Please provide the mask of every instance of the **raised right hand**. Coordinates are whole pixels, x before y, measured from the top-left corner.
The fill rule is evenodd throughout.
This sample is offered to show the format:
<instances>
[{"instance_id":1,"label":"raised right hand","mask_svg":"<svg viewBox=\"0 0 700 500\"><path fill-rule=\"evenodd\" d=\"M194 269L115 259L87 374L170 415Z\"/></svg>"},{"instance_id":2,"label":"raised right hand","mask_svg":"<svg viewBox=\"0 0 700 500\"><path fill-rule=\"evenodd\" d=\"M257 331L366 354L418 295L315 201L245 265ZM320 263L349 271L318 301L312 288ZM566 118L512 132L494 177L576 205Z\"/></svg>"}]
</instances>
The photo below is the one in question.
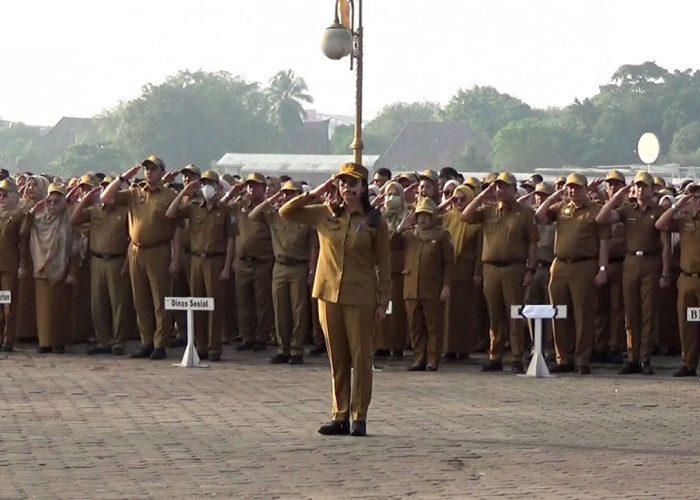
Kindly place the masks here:
<instances>
[{"instance_id":1,"label":"raised right hand","mask_svg":"<svg viewBox=\"0 0 700 500\"><path fill-rule=\"evenodd\" d=\"M136 165L132 167L129 170L121 176L124 180L129 180L135 177L142 168L142 166L140 165Z\"/></svg>"},{"instance_id":2,"label":"raised right hand","mask_svg":"<svg viewBox=\"0 0 700 500\"><path fill-rule=\"evenodd\" d=\"M335 180L334 176L329 177L325 182L308 192L310 196L319 197L325 194L329 191Z\"/></svg>"}]
</instances>

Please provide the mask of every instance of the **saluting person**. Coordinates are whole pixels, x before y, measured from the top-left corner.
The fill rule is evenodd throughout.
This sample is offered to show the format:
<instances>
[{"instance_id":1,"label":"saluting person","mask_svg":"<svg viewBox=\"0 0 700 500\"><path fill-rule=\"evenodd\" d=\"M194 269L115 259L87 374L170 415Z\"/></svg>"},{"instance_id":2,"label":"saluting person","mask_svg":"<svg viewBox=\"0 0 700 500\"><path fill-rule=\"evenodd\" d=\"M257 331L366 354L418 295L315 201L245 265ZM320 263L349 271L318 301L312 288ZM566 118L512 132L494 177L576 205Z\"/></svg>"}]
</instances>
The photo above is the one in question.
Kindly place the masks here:
<instances>
[{"instance_id":1,"label":"saluting person","mask_svg":"<svg viewBox=\"0 0 700 500\"><path fill-rule=\"evenodd\" d=\"M3 305L0 309L0 331L2 335L2 352L12 352L15 339L18 281L18 272L20 263L21 235L21 230L25 215L20 206L17 186L12 179L6 178L0 181L0 256L0 289L11 292L13 302Z\"/></svg>"}]
</instances>

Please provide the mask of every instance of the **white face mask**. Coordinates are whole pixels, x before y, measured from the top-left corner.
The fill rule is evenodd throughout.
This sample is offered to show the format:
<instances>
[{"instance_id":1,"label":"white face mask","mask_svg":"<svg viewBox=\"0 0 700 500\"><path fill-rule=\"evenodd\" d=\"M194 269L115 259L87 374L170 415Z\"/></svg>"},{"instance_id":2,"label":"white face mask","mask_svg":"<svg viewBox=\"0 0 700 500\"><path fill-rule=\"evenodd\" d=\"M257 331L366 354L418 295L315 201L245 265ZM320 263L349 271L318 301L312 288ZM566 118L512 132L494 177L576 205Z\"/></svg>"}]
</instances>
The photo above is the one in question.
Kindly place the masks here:
<instances>
[{"instance_id":1,"label":"white face mask","mask_svg":"<svg viewBox=\"0 0 700 500\"><path fill-rule=\"evenodd\" d=\"M213 186L209 185L203 185L201 189L202 195L205 199L206 200L211 200L214 196L216 194L216 190Z\"/></svg>"}]
</instances>

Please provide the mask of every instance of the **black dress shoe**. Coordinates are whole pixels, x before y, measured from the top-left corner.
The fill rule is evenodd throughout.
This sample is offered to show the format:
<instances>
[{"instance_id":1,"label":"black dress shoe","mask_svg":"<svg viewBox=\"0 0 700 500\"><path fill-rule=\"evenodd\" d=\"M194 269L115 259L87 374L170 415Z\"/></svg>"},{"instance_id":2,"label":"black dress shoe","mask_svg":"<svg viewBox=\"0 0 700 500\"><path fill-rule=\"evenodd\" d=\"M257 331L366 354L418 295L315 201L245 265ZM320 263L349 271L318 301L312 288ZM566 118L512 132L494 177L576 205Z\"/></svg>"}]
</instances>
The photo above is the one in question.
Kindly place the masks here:
<instances>
[{"instance_id":1,"label":"black dress shoe","mask_svg":"<svg viewBox=\"0 0 700 500\"><path fill-rule=\"evenodd\" d=\"M580 365L576 367L576 372L581 375L587 375L591 374L591 369L589 365Z\"/></svg>"},{"instance_id":2,"label":"black dress shoe","mask_svg":"<svg viewBox=\"0 0 700 500\"><path fill-rule=\"evenodd\" d=\"M129 355L131 356L128 357L135 359L140 359L149 358L154 349L152 345L148 345L146 346L142 346L140 350L135 352Z\"/></svg>"},{"instance_id":3,"label":"black dress shoe","mask_svg":"<svg viewBox=\"0 0 700 500\"><path fill-rule=\"evenodd\" d=\"M575 371L575 369L573 365L567 364L558 364L548 370L551 373L571 373Z\"/></svg>"},{"instance_id":4,"label":"black dress shoe","mask_svg":"<svg viewBox=\"0 0 700 500\"><path fill-rule=\"evenodd\" d=\"M103 347L96 345L87 348L86 353L89 355L105 354L109 354L113 351L111 349L107 347Z\"/></svg>"},{"instance_id":5,"label":"black dress shoe","mask_svg":"<svg viewBox=\"0 0 700 500\"><path fill-rule=\"evenodd\" d=\"M152 352L150 356L151 361L152 360L158 360L165 359L166 357L166 352L164 348L155 348Z\"/></svg>"},{"instance_id":6,"label":"black dress shoe","mask_svg":"<svg viewBox=\"0 0 700 500\"><path fill-rule=\"evenodd\" d=\"M124 349L122 346L118 345L114 345L111 350L112 354L118 356L120 356L124 354Z\"/></svg>"},{"instance_id":7,"label":"black dress shoe","mask_svg":"<svg viewBox=\"0 0 700 500\"><path fill-rule=\"evenodd\" d=\"M350 434L352 435L350 436L357 436L361 437L366 436L366 423L365 421L361 421L357 420L359 421L353 421Z\"/></svg>"},{"instance_id":8,"label":"black dress shoe","mask_svg":"<svg viewBox=\"0 0 700 500\"><path fill-rule=\"evenodd\" d=\"M270 363L273 364L285 364L289 362L290 356L287 354L283 354L279 353L281 354L277 354L270 359Z\"/></svg>"},{"instance_id":9,"label":"black dress shoe","mask_svg":"<svg viewBox=\"0 0 700 500\"><path fill-rule=\"evenodd\" d=\"M615 364L622 364L623 362L623 356L621 352L614 350L616 351L610 351L608 354L608 363Z\"/></svg>"},{"instance_id":10,"label":"black dress shoe","mask_svg":"<svg viewBox=\"0 0 700 500\"><path fill-rule=\"evenodd\" d=\"M300 365L304 363L303 356L299 355L293 355L289 357L289 364L292 365Z\"/></svg>"},{"instance_id":11,"label":"black dress shoe","mask_svg":"<svg viewBox=\"0 0 700 500\"><path fill-rule=\"evenodd\" d=\"M318 432L323 435L349 435L350 431L349 422L344 420L333 420L329 422L320 426Z\"/></svg>"},{"instance_id":12,"label":"black dress shoe","mask_svg":"<svg viewBox=\"0 0 700 500\"><path fill-rule=\"evenodd\" d=\"M52 351L52 347L40 346L37 350L38 353L41 354L51 353Z\"/></svg>"},{"instance_id":13,"label":"black dress shoe","mask_svg":"<svg viewBox=\"0 0 700 500\"><path fill-rule=\"evenodd\" d=\"M375 351L374 356L377 357L386 357L390 355L390 351L388 350L383 349L379 349Z\"/></svg>"},{"instance_id":14,"label":"black dress shoe","mask_svg":"<svg viewBox=\"0 0 700 500\"><path fill-rule=\"evenodd\" d=\"M3 343L1 348L2 352L12 352L13 350L13 345L11 342L7 341L3 342Z\"/></svg>"},{"instance_id":15,"label":"black dress shoe","mask_svg":"<svg viewBox=\"0 0 700 500\"><path fill-rule=\"evenodd\" d=\"M496 360L490 360L490 361L481 367L481 371L484 372L501 371L503 370L503 366L502 361Z\"/></svg>"},{"instance_id":16,"label":"black dress shoe","mask_svg":"<svg viewBox=\"0 0 700 500\"><path fill-rule=\"evenodd\" d=\"M418 371L425 371L426 369L426 365L422 364L414 364L407 369L407 371L411 372Z\"/></svg>"},{"instance_id":17,"label":"black dress shoe","mask_svg":"<svg viewBox=\"0 0 700 500\"><path fill-rule=\"evenodd\" d=\"M319 344L321 345L316 345L310 349L309 354L314 356L326 353L326 348L325 344Z\"/></svg>"},{"instance_id":18,"label":"black dress shoe","mask_svg":"<svg viewBox=\"0 0 700 500\"><path fill-rule=\"evenodd\" d=\"M641 372L641 367L639 362L634 361L628 361L623 367L618 370L618 374L622 375L629 374L635 374Z\"/></svg>"},{"instance_id":19,"label":"black dress shoe","mask_svg":"<svg viewBox=\"0 0 700 500\"><path fill-rule=\"evenodd\" d=\"M252 351L257 352L263 351L267 348L267 344L264 342L257 341L251 346Z\"/></svg>"},{"instance_id":20,"label":"black dress shoe","mask_svg":"<svg viewBox=\"0 0 700 500\"><path fill-rule=\"evenodd\" d=\"M655 373L654 372L649 361L643 361L641 364L641 373L644 375L652 375Z\"/></svg>"},{"instance_id":21,"label":"black dress shoe","mask_svg":"<svg viewBox=\"0 0 700 500\"><path fill-rule=\"evenodd\" d=\"M680 368L673 373L673 377L681 377L696 376L696 370L686 366L681 366Z\"/></svg>"},{"instance_id":22,"label":"black dress shoe","mask_svg":"<svg viewBox=\"0 0 700 500\"><path fill-rule=\"evenodd\" d=\"M236 347L237 352L238 351L243 351L252 349L255 344L253 341L244 341Z\"/></svg>"},{"instance_id":23,"label":"black dress shoe","mask_svg":"<svg viewBox=\"0 0 700 500\"><path fill-rule=\"evenodd\" d=\"M53 353L58 354L64 354L65 352L65 347L61 345L57 346L56 345L53 349Z\"/></svg>"},{"instance_id":24,"label":"black dress shoe","mask_svg":"<svg viewBox=\"0 0 700 500\"><path fill-rule=\"evenodd\" d=\"M448 352L444 354L444 359L449 362L453 362L457 360L458 358L457 353L455 352Z\"/></svg>"},{"instance_id":25,"label":"black dress shoe","mask_svg":"<svg viewBox=\"0 0 700 500\"><path fill-rule=\"evenodd\" d=\"M425 368L426 371L429 371L434 372L438 370L438 368L436 365L428 364Z\"/></svg>"},{"instance_id":26,"label":"black dress shoe","mask_svg":"<svg viewBox=\"0 0 700 500\"><path fill-rule=\"evenodd\" d=\"M391 359L395 361L399 361L403 359L403 351L401 350L395 350L391 352Z\"/></svg>"},{"instance_id":27,"label":"black dress shoe","mask_svg":"<svg viewBox=\"0 0 700 500\"><path fill-rule=\"evenodd\" d=\"M524 367L522 361L516 360L518 361L513 361L513 362L511 366L511 372L517 374L521 374L525 373Z\"/></svg>"}]
</instances>

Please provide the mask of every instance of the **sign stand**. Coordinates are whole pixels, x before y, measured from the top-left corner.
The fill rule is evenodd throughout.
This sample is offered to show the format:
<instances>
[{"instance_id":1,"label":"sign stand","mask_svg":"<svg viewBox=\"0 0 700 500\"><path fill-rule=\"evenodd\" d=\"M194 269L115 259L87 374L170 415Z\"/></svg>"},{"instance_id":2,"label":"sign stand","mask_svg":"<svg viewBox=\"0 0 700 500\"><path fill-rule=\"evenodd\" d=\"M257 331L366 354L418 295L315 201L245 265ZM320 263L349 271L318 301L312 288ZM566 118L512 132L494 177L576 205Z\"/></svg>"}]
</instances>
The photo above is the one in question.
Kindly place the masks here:
<instances>
[{"instance_id":1,"label":"sign stand","mask_svg":"<svg viewBox=\"0 0 700 500\"><path fill-rule=\"evenodd\" d=\"M0 290L0 305L5 304L11 304L12 300L11 299L11 295L12 297L11 291L6 291Z\"/></svg>"},{"instance_id":2,"label":"sign stand","mask_svg":"<svg viewBox=\"0 0 700 500\"><path fill-rule=\"evenodd\" d=\"M542 351L542 323L543 319L551 319L555 318L564 319L568 316L566 306L538 305L526 305L524 306L511 306L511 319L517 319L524 318L534 320L535 329L534 336L534 351L529 365L527 371L523 376L538 378L550 378L554 376L549 373Z\"/></svg>"},{"instance_id":3,"label":"sign stand","mask_svg":"<svg viewBox=\"0 0 700 500\"><path fill-rule=\"evenodd\" d=\"M165 297L165 310L185 310L187 313L187 344L181 362L173 364L173 366L208 368L208 365L199 363L201 362L195 347L194 334L194 311L214 311L214 298L186 297Z\"/></svg>"}]
</instances>

